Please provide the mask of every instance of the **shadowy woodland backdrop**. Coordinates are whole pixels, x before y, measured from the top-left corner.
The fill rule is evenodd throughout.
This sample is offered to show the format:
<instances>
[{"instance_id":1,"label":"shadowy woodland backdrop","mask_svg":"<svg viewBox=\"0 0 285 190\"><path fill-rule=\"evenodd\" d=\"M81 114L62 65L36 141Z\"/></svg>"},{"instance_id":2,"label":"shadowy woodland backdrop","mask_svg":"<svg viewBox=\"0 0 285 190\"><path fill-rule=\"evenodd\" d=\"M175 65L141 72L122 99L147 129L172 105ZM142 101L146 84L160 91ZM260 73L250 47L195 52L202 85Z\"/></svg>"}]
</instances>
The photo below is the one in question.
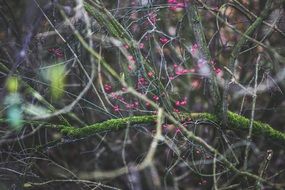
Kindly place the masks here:
<instances>
[{"instance_id":1,"label":"shadowy woodland backdrop","mask_svg":"<svg viewBox=\"0 0 285 190\"><path fill-rule=\"evenodd\" d=\"M0 159L0 190L38 189L57 190L122 189L145 190L254 189L285 189L285 48L285 4L282 0L111 0L0 0Z\"/></svg>"}]
</instances>

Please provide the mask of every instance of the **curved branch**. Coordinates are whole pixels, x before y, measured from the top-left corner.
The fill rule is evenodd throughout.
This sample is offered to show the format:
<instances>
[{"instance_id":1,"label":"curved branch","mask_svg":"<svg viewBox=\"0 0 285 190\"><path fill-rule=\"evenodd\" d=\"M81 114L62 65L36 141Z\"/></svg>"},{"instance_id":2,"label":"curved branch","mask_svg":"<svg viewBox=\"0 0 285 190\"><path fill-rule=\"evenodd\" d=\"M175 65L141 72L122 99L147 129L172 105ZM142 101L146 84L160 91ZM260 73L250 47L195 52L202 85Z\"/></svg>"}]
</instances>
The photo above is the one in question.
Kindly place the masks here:
<instances>
[{"instance_id":1,"label":"curved branch","mask_svg":"<svg viewBox=\"0 0 285 190\"><path fill-rule=\"evenodd\" d=\"M63 134L72 137L83 137L91 135L100 132L105 131L122 129L126 128L128 123L132 125L139 124L152 123L156 121L157 117L156 115L145 115L141 116L132 116L123 118L113 119L108 120L101 123L98 123L81 128L79 128L60 126L59 128ZM252 130L253 135L257 136L261 135L274 142L281 143L279 144L285 145L285 133L279 131L274 129L269 125L258 121L254 121ZM228 112L228 125L229 129L236 131L248 131L250 124L250 119L232 112ZM209 121L217 123L221 123L219 119L216 115L208 113L182 113L178 115L179 120L183 120L187 118L191 118L193 120L198 120Z\"/></svg>"}]
</instances>

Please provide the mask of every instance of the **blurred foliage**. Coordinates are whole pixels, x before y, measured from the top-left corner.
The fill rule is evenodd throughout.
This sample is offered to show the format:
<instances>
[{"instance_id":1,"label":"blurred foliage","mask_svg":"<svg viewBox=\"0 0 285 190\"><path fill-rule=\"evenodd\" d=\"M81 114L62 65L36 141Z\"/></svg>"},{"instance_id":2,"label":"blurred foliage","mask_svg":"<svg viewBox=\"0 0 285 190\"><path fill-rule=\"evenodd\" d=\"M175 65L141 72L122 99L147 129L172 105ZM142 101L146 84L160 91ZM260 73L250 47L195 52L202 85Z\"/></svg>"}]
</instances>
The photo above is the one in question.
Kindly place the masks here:
<instances>
[{"instance_id":1,"label":"blurred foliage","mask_svg":"<svg viewBox=\"0 0 285 190\"><path fill-rule=\"evenodd\" d=\"M64 93L65 78L65 66L61 64L56 64L58 65L53 65L49 68L48 69L48 78L50 82L50 91L53 98L57 100L62 97Z\"/></svg>"},{"instance_id":2,"label":"blurred foliage","mask_svg":"<svg viewBox=\"0 0 285 190\"><path fill-rule=\"evenodd\" d=\"M16 93L18 91L19 81L18 83L18 78L14 76L10 77L9 77L6 82L7 91L10 93Z\"/></svg>"}]
</instances>

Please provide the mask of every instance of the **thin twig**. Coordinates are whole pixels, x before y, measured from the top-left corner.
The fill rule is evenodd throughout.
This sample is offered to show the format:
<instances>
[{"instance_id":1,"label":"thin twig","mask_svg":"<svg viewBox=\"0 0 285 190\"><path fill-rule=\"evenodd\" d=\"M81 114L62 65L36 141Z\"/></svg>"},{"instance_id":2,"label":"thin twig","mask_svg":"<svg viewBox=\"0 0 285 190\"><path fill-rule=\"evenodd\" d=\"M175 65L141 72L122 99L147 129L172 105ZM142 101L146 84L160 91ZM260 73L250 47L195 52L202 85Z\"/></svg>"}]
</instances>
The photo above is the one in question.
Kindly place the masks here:
<instances>
[{"instance_id":1,"label":"thin twig","mask_svg":"<svg viewBox=\"0 0 285 190\"><path fill-rule=\"evenodd\" d=\"M248 158L249 148L249 144L251 140L253 128L253 125L255 113L256 102L257 96L257 91L258 79L258 75L259 65L261 57L259 53L256 63L255 72L254 78L255 76L254 85L254 86L252 98L253 98L252 103L251 114L249 130L247 138L247 145L245 150L244 163L243 167L246 171L247 167Z\"/></svg>"}]
</instances>

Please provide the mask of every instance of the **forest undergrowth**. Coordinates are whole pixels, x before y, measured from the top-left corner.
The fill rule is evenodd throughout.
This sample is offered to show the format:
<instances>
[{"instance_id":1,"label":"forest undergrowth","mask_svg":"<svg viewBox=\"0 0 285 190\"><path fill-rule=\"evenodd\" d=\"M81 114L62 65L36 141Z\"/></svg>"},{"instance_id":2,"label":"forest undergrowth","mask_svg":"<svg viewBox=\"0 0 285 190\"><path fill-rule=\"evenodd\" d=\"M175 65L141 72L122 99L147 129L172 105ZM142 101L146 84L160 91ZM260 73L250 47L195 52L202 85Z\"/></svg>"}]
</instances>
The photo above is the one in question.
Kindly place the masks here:
<instances>
[{"instance_id":1,"label":"forest undergrowth","mask_svg":"<svg viewBox=\"0 0 285 190\"><path fill-rule=\"evenodd\" d=\"M0 94L1 98L0 127L0 189L70 189L123 189L144 190L151 189L172 190L211 189L215 190L236 189L285 189L285 121L285 65L285 22L284 1L203 0L19 0L0 0Z\"/></svg>"}]
</instances>

